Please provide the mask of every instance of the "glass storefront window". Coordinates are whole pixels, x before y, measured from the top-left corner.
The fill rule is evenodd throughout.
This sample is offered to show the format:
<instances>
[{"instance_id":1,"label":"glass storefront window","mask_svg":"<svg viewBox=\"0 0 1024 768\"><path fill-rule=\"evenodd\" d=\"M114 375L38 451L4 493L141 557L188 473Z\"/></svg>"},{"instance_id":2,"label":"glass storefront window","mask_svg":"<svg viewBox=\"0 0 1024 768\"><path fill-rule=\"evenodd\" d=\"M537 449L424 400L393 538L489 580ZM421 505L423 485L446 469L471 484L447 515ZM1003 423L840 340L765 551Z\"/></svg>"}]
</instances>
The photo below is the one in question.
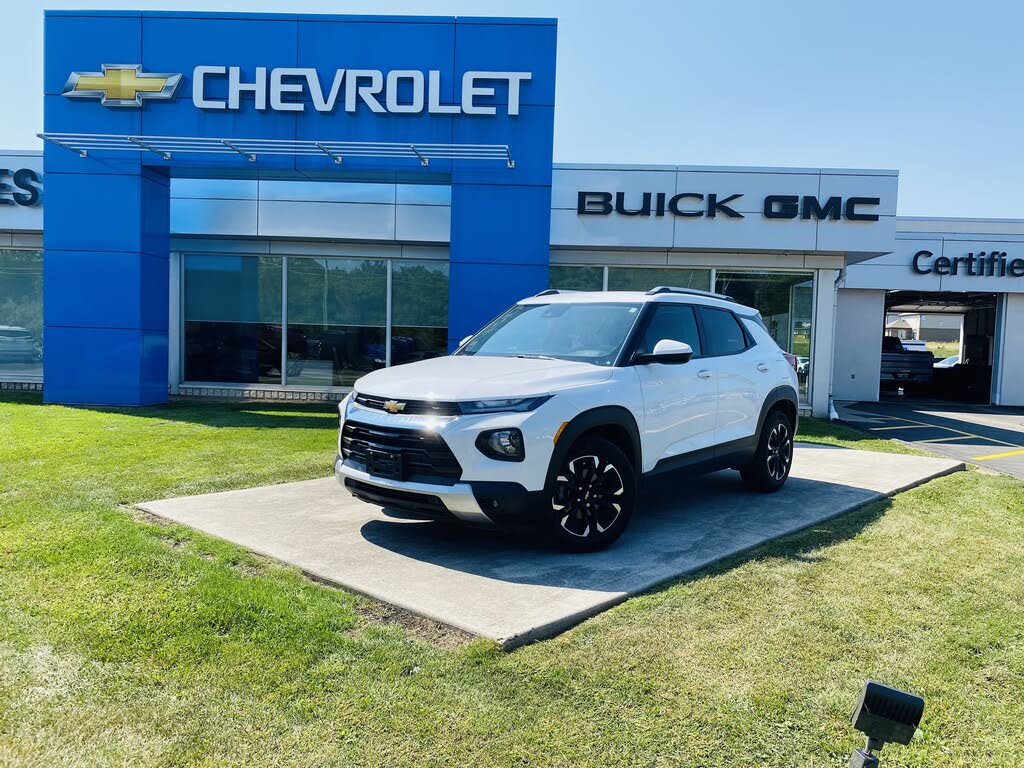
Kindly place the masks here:
<instances>
[{"instance_id":1,"label":"glass storefront window","mask_svg":"<svg viewBox=\"0 0 1024 768\"><path fill-rule=\"evenodd\" d=\"M609 267L608 289L615 291L645 291L660 285L703 290L710 290L711 282L711 269L703 269L660 267Z\"/></svg>"},{"instance_id":2,"label":"glass storefront window","mask_svg":"<svg viewBox=\"0 0 1024 768\"><path fill-rule=\"evenodd\" d=\"M391 361L394 365L447 355L449 270L449 264L442 262L415 262L393 261L392 266L392 354Z\"/></svg>"},{"instance_id":3,"label":"glass storefront window","mask_svg":"<svg viewBox=\"0 0 1024 768\"><path fill-rule=\"evenodd\" d=\"M11 381L42 382L43 319L42 306L42 252L38 250L0 249L0 379Z\"/></svg>"},{"instance_id":4,"label":"glass storefront window","mask_svg":"<svg viewBox=\"0 0 1024 768\"><path fill-rule=\"evenodd\" d=\"M549 270L549 288L567 290L592 291L601 291L603 287L603 267L597 266L576 266L550 265Z\"/></svg>"},{"instance_id":5,"label":"glass storefront window","mask_svg":"<svg viewBox=\"0 0 1024 768\"><path fill-rule=\"evenodd\" d=\"M288 384L319 387L350 386L363 374L384 366L386 361L385 334L386 313L387 263L381 260L288 257L288 274L287 325L288 329L287 380Z\"/></svg>"},{"instance_id":6,"label":"glass storefront window","mask_svg":"<svg viewBox=\"0 0 1024 768\"><path fill-rule=\"evenodd\" d=\"M811 352L813 298L813 275L809 273L794 274L746 271L718 271L716 277L716 290L732 297L741 303L758 309L769 332L782 349L796 356L801 400L806 402L809 397L810 372L812 363Z\"/></svg>"},{"instance_id":7,"label":"glass storefront window","mask_svg":"<svg viewBox=\"0 0 1024 768\"><path fill-rule=\"evenodd\" d=\"M196 382L283 384L298 387L349 387L363 374L385 366L387 359L388 261L383 259L291 257L213 254L183 254L183 381ZM445 355L448 347L448 295L449 267L446 261L392 261L391 363L395 365ZM287 357L282 371L283 348Z\"/></svg>"},{"instance_id":8,"label":"glass storefront window","mask_svg":"<svg viewBox=\"0 0 1024 768\"><path fill-rule=\"evenodd\" d=\"M184 376L189 382L280 383L282 340L281 319L282 285L282 261L281 257L190 254L184 258Z\"/></svg>"}]
</instances>

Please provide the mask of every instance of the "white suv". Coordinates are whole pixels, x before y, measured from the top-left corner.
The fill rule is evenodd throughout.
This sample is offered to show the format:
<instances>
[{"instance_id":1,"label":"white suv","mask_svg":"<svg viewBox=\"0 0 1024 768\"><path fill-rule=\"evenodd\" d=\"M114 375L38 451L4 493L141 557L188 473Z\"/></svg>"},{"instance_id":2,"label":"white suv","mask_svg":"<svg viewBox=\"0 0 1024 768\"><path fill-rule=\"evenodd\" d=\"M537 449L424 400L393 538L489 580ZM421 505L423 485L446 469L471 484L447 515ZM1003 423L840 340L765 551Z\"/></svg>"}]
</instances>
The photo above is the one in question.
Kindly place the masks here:
<instances>
[{"instance_id":1,"label":"white suv","mask_svg":"<svg viewBox=\"0 0 1024 768\"><path fill-rule=\"evenodd\" d=\"M660 286L647 292L571 292L550 290L521 301L462 344L452 355L379 370L362 377L339 407L340 427L335 475L353 495L365 501L419 516L539 530L559 548L587 552L607 546L623 532L635 507L640 479L681 468L699 473L734 467L753 490L768 492L781 488L790 473L798 412L796 372L765 328L757 311L718 294Z\"/></svg>"}]
</instances>

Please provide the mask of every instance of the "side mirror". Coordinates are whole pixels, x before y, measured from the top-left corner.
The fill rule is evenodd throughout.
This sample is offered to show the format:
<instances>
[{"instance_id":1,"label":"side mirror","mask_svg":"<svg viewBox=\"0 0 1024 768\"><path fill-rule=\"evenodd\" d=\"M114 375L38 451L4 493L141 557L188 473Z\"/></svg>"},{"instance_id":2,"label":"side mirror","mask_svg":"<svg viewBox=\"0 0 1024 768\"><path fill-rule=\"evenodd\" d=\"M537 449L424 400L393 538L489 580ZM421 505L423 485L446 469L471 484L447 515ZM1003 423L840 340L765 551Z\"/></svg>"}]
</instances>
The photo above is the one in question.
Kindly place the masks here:
<instances>
[{"instance_id":1,"label":"side mirror","mask_svg":"<svg viewBox=\"0 0 1024 768\"><path fill-rule=\"evenodd\" d=\"M687 343L669 339L663 339L657 342L652 352L636 355L633 359L634 364L648 364L652 363L677 364L689 362L693 355L692 347Z\"/></svg>"},{"instance_id":2,"label":"side mirror","mask_svg":"<svg viewBox=\"0 0 1024 768\"><path fill-rule=\"evenodd\" d=\"M474 336L470 335L465 337L460 341L458 346L461 347L468 343L472 338Z\"/></svg>"}]
</instances>

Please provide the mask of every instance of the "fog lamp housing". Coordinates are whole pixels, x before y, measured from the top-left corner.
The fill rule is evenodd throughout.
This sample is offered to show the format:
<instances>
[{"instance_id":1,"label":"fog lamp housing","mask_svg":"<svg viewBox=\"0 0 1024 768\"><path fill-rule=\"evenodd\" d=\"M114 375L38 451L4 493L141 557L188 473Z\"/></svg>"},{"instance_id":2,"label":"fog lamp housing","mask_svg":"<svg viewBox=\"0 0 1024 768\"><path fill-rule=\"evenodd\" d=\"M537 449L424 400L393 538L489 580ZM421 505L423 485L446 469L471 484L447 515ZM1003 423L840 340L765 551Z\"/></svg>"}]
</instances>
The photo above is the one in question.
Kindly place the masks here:
<instances>
[{"instance_id":1,"label":"fog lamp housing","mask_svg":"<svg viewBox=\"0 0 1024 768\"><path fill-rule=\"evenodd\" d=\"M522 432L516 428L491 429L480 433L476 440L476 446L483 454L489 458L501 461L522 462L525 458L525 450Z\"/></svg>"}]
</instances>

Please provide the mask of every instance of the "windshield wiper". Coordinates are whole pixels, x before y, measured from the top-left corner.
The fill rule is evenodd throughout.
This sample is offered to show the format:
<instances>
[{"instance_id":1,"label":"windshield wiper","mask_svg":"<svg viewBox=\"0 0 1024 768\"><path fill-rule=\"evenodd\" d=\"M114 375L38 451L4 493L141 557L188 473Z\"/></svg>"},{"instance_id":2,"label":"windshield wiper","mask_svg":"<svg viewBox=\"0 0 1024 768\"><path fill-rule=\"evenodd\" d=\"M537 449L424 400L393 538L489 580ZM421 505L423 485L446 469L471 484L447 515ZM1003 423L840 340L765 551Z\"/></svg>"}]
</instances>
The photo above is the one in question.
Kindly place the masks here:
<instances>
[{"instance_id":1,"label":"windshield wiper","mask_svg":"<svg viewBox=\"0 0 1024 768\"><path fill-rule=\"evenodd\" d=\"M535 354L515 354L514 357L524 359L531 359L554 360L559 360L560 358L545 355Z\"/></svg>"}]
</instances>

